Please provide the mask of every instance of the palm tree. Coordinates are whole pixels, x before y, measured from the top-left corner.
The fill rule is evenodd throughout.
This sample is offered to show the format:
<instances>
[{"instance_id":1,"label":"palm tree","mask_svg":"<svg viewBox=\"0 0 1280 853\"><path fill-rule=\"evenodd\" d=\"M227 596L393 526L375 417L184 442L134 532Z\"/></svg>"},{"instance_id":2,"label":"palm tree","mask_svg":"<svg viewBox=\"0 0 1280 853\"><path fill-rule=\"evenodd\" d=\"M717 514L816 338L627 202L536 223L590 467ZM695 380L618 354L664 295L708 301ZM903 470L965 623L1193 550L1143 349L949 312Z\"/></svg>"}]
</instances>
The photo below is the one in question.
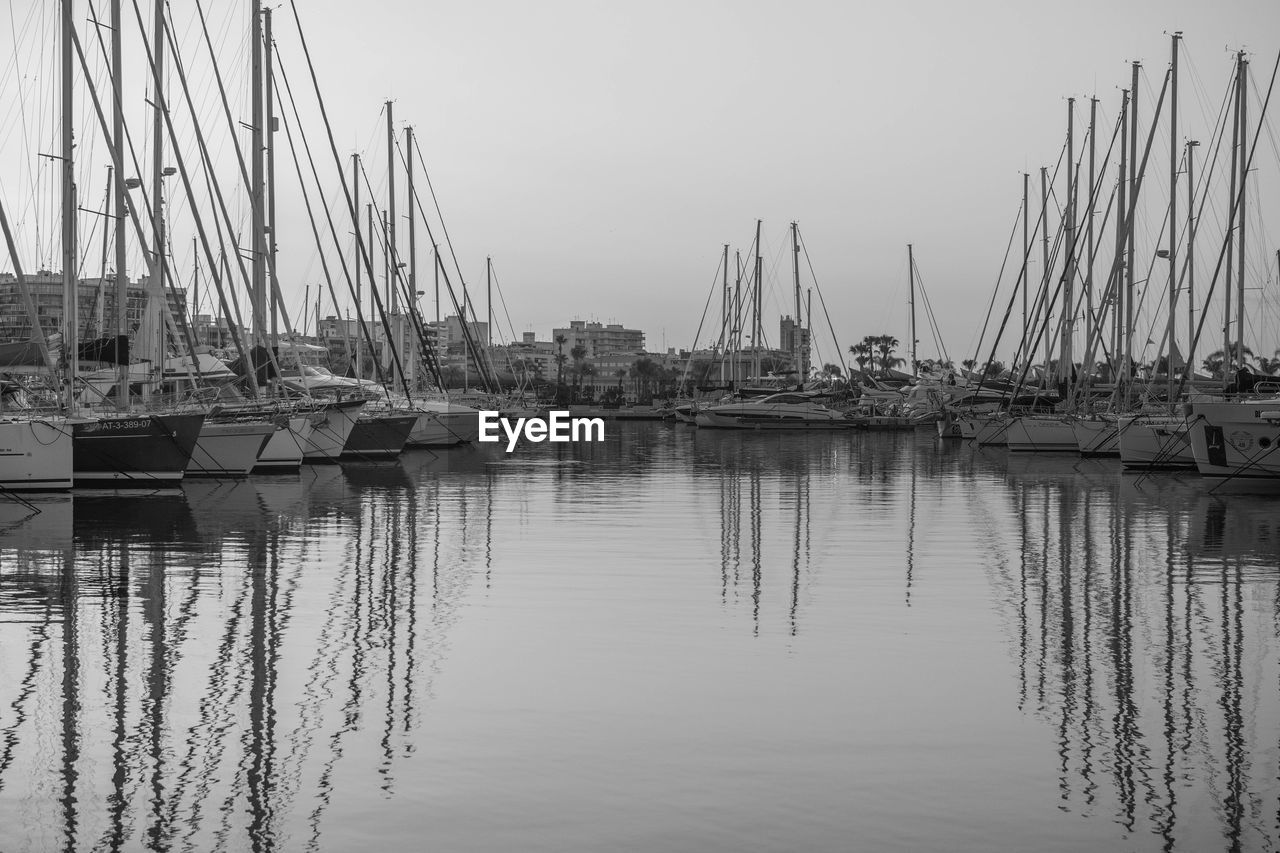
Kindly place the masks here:
<instances>
[{"instance_id":1,"label":"palm tree","mask_svg":"<svg viewBox=\"0 0 1280 853\"><path fill-rule=\"evenodd\" d=\"M895 337L886 334L874 337L874 345L880 355L881 372L885 371L904 364L904 359L895 357L891 355L901 342Z\"/></svg>"},{"instance_id":2,"label":"palm tree","mask_svg":"<svg viewBox=\"0 0 1280 853\"><path fill-rule=\"evenodd\" d=\"M842 378L843 374L840 365L827 363L823 365L823 373L831 377L838 378Z\"/></svg>"},{"instance_id":3,"label":"palm tree","mask_svg":"<svg viewBox=\"0 0 1280 853\"><path fill-rule=\"evenodd\" d=\"M566 360L563 351L563 346L568 339L563 335L557 335L555 341L559 347L555 358L557 363L557 386L562 385L562 379L563 367Z\"/></svg>"},{"instance_id":4,"label":"palm tree","mask_svg":"<svg viewBox=\"0 0 1280 853\"><path fill-rule=\"evenodd\" d=\"M1225 361L1224 357L1227 353L1220 349L1207 355L1201 365L1213 376L1222 378ZM1228 350L1233 361L1238 346L1244 359L1253 358L1254 354L1248 346L1241 347L1237 341L1229 345Z\"/></svg>"},{"instance_id":5,"label":"palm tree","mask_svg":"<svg viewBox=\"0 0 1280 853\"><path fill-rule=\"evenodd\" d=\"M865 372L868 361L872 361L872 369L874 372L874 350L865 337L862 342L853 345L849 347L849 351L857 364L860 372Z\"/></svg>"}]
</instances>

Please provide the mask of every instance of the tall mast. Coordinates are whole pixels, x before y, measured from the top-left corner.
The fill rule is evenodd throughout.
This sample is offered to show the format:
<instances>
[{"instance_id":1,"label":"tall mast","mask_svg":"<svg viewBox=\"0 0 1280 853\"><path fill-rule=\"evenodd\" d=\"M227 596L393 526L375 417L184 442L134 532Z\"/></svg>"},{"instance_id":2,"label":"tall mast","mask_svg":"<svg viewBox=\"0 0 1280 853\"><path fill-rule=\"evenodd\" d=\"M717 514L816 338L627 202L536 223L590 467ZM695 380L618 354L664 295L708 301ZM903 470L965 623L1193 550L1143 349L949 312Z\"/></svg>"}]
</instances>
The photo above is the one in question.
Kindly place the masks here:
<instances>
[{"instance_id":1,"label":"tall mast","mask_svg":"<svg viewBox=\"0 0 1280 853\"><path fill-rule=\"evenodd\" d=\"M1246 235L1247 229L1246 214L1248 159L1246 150L1247 142L1248 61L1242 51L1240 60L1239 131L1240 145L1239 226L1238 271L1236 339L1236 367L1241 368L1245 366L1243 337L1244 327L1245 259Z\"/></svg>"},{"instance_id":2,"label":"tall mast","mask_svg":"<svg viewBox=\"0 0 1280 853\"><path fill-rule=\"evenodd\" d=\"M729 244L724 244L722 265L723 271L722 296L721 325L720 345L721 353L720 376L722 384L726 379L726 364L728 360L728 353L731 336L731 329L728 312L729 306L728 261Z\"/></svg>"},{"instance_id":3,"label":"tall mast","mask_svg":"<svg viewBox=\"0 0 1280 853\"><path fill-rule=\"evenodd\" d=\"M1117 384L1127 378L1129 359L1129 345L1125 317L1128 300L1124 282L1128 262L1125 250L1125 238L1129 215L1127 203L1128 132L1128 90L1122 90L1122 103L1120 113L1120 157L1117 187L1117 208L1121 213L1116 219L1116 253L1125 258L1125 263L1113 273L1118 279L1114 282L1115 308L1113 315L1114 340L1113 359L1116 366L1114 380ZM1122 409L1127 402L1127 391L1124 399L1119 401Z\"/></svg>"},{"instance_id":4,"label":"tall mast","mask_svg":"<svg viewBox=\"0 0 1280 853\"><path fill-rule=\"evenodd\" d=\"M251 146L251 178L252 284L253 323L255 327L254 342L270 347L265 324L266 314L266 262L263 153L264 141L264 126L261 0L252 0L252 23Z\"/></svg>"},{"instance_id":5,"label":"tall mast","mask_svg":"<svg viewBox=\"0 0 1280 853\"><path fill-rule=\"evenodd\" d=\"M1170 188L1168 256L1168 294L1169 310L1167 328L1168 346L1166 360L1169 411L1174 406L1175 382L1173 355L1175 348L1176 309L1177 284L1176 280L1177 192L1178 145L1177 122L1178 43L1182 33L1176 31L1171 38L1171 88L1170 139Z\"/></svg>"},{"instance_id":6,"label":"tall mast","mask_svg":"<svg viewBox=\"0 0 1280 853\"><path fill-rule=\"evenodd\" d=\"M395 195L395 168L393 106L392 100L385 101L387 126L387 160L388 206L384 214L384 230L388 299L393 352L397 354L392 360L392 374L394 379L396 366L402 364L398 355L401 351L403 336L403 325L399 313L398 289L396 282L398 274L398 259L395 249L395 220L396 216Z\"/></svg>"},{"instance_id":7,"label":"tall mast","mask_svg":"<svg viewBox=\"0 0 1280 853\"><path fill-rule=\"evenodd\" d=\"M126 245L126 226L127 206L125 176L119 168L114 175L115 287L115 334L118 340L128 334L128 287ZM111 35L113 107L111 144L113 151L113 162L123 164L123 119L122 0L111 0ZM127 359L118 358L122 354L117 352L118 360L116 386L116 406L123 411L129 407L129 380Z\"/></svg>"},{"instance_id":8,"label":"tall mast","mask_svg":"<svg viewBox=\"0 0 1280 853\"><path fill-rule=\"evenodd\" d=\"M755 372L755 380L759 383L760 375L760 338L764 337L762 333L764 321L760 312L760 299L764 294L764 289L760 284L760 273L764 272L764 265L760 253L760 219L755 219L755 290L751 296L751 306L753 310L751 317L751 350L753 354L751 358L751 367Z\"/></svg>"},{"instance_id":9,"label":"tall mast","mask_svg":"<svg viewBox=\"0 0 1280 853\"><path fill-rule=\"evenodd\" d=\"M1125 306L1125 333L1126 339L1125 362L1126 380L1132 371L1132 343L1134 319L1135 287L1134 283L1135 261L1134 251L1136 224L1138 164L1137 154L1138 122L1138 80L1141 64L1135 61L1132 65L1132 78L1129 104L1130 108L1129 135L1129 188L1127 234L1127 268ZM1129 395L1126 389L1126 402Z\"/></svg>"},{"instance_id":10,"label":"tall mast","mask_svg":"<svg viewBox=\"0 0 1280 853\"><path fill-rule=\"evenodd\" d=\"M1027 336L1028 322L1028 294L1029 284L1028 265L1030 252L1029 229L1029 173L1023 172L1023 179L1022 216L1023 260L1020 275L1022 290L1022 322L1023 336Z\"/></svg>"},{"instance_id":11,"label":"tall mast","mask_svg":"<svg viewBox=\"0 0 1280 853\"><path fill-rule=\"evenodd\" d=\"M739 355L742 351L742 251L735 251L733 255L733 264L737 270L733 283L733 351L733 361L730 378L730 382L737 382L737 370L739 370Z\"/></svg>"},{"instance_id":12,"label":"tall mast","mask_svg":"<svg viewBox=\"0 0 1280 853\"><path fill-rule=\"evenodd\" d=\"M1240 131L1239 112L1241 91L1242 51L1237 56L1237 64L1234 97L1235 102L1232 126L1232 158L1229 176L1229 215L1227 229L1228 233L1225 266L1225 278L1227 285L1224 290L1223 338L1222 359L1222 380L1224 389L1229 380L1232 359L1231 338L1231 322L1233 265L1235 244L1234 233L1237 209L1238 148L1240 141Z\"/></svg>"},{"instance_id":13,"label":"tall mast","mask_svg":"<svg viewBox=\"0 0 1280 853\"><path fill-rule=\"evenodd\" d=\"M1101 326L1096 321L1094 314L1093 295L1094 286L1093 281L1095 242L1094 213L1096 186L1096 172L1095 168L1096 150L1096 118L1098 98L1090 97L1088 180L1088 205L1086 229L1086 248L1088 260L1085 283L1086 342L1096 335L1100 340ZM1086 343L1087 355L1092 363L1091 351Z\"/></svg>"},{"instance_id":14,"label":"tall mast","mask_svg":"<svg viewBox=\"0 0 1280 853\"><path fill-rule=\"evenodd\" d=\"M792 337L793 365L801 382L804 378L801 360L801 342L800 338L801 320L801 293L799 271L799 259L798 228L797 223L793 221L791 225L795 314Z\"/></svg>"},{"instance_id":15,"label":"tall mast","mask_svg":"<svg viewBox=\"0 0 1280 853\"><path fill-rule=\"evenodd\" d=\"M1041 166L1040 173L1042 204L1041 224L1042 236L1042 261L1043 265L1042 280L1042 289L1045 295L1042 304L1045 315L1044 321L1047 330L1051 315L1048 297L1049 265L1048 206L1047 167ZM1049 361L1051 357L1051 341L1050 336L1045 334L1045 358L1044 373L1047 375ZM1028 348L1035 343L1035 335L1028 330L1029 339Z\"/></svg>"},{"instance_id":16,"label":"tall mast","mask_svg":"<svg viewBox=\"0 0 1280 853\"><path fill-rule=\"evenodd\" d=\"M1194 149L1200 144L1195 140L1188 140L1186 146L1188 207L1187 218L1187 251L1186 255L1188 318L1188 350L1186 356L1186 376L1189 381L1194 377L1196 335L1195 322L1194 251L1195 222L1194 213L1194 163L1193 159Z\"/></svg>"},{"instance_id":17,"label":"tall mast","mask_svg":"<svg viewBox=\"0 0 1280 853\"><path fill-rule=\"evenodd\" d=\"M435 322L440 323L440 268L441 264L438 251L438 244L433 242L432 249L433 259L435 294Z\"/></svg>"},{"instance_id":18,"label":"tall mast","mask_svg":"<svg viewBox=\"0 0 1280 853\"><path fill-rule=\"evenodd\" d=\"M163 184L164 172L164 113L161 105L164 86L164 4L156 2L155 7L154 32L154 84L155 88L153 122L153 165L152 178L153 200L154 260L146 310L151 317L158 318L163 310L162 306L150 304L158 293L163 299L165 278L166 248ZM147 356L153 358L154 386L143 385L144 389L159 388L163 378L166 328L162 322L156 322L157 333L154 345L158 348Z\"/></svg>"},{"instance_id":19,"label":"tall mast","mask_svg":"<svg viewBox=\"0 0 1280 853\"><path fill-rule=\"evenodd\" d=\"M76 276L77 251L76 216L76 194L74 181L73 98L73 42L74 20L73 0L62 0L62 81L61 103L62 111L61 145L62 167L62 250L64 302L63 350L67 365L67 379L64 390L67 413L74 413L78 354L77 328L78 324L78 299ZM34 335L42 334L37 325L33 330Z\"/></svg>"},{"instance_id":20,"label":"tall mast","mask_svg":"<svg viewBox=\"0 0 1280 853\"><path fill-rule=\"evenodd\" d=\"M909 322L910 370L913 376L917 374L917 345L915 303L913 245L908 243L909 302Z\"/></svg>"},{"instance_id":21,"label":"tall mast","mask_svg":"<svg viewBox=\"0 0 1280 853\"><path fill-rule=\"evenodd\" d=\"M362 308L362 264L359 257L359 248L361 244L360 219L358 215L359 203L360 170L358 153L352 153L353 210L357 213L353 218L353 225L356 230L356 248L357 256L355 265L355 278L354 289L357 319L361 316ZM354 366L354 374L357 379L363 379L362 362L362 331L358 331L355 336L356 362Z\"/></svg>"},{"instance_id":22,"label":"tall mast","mask_svg":"<svg viewBox=\"0 0 1280 853\"><path fill-rule=\"evenodd\" d=\"M270 276L269 298L270 302L269 325L272 343L278 343L278 279L276 267L277 255L275 204L276 200L274 146L275 119L274 115L272 39L272 10L268 8L263 11L265 70L265 115L267 207L266 216L268 264L266 273Z\"/></svg>"},{"instance_id":23,"label":"tall mast","mask_svg":"<svg viewBox=\"0 0 1280 853\"><path fill-rule=\"evenodd\" d=\"M487 292L486 296L487 306L487 317L486 340L487 346L492 346L492 333L493 313L492 290L492 268L491 257L486 256L486 278Z\"/></svg>"},{"instance_id":24,"label":"tall mast","mask_svg":"<svg viewBox=\"0 0 1280 853\"><path fill-rule=\"evenodd\" d=\"M387 223L386 238L386 251L389 257L391 277L387 280L389 309L394 316L398 311L398 289L394 284L394 276L397 272L396 268L395 217L396 213L395 198L395 167L393 113L393 102L389 100L385 102L387 122L388 203L386 214Z\"/></svg>"},{"instance_id":25,"label":"tall mast","mask_svg":"<svg viewBox=\"0 0 1280 853\"><path fill-rule=\"evenodd\" d=\"M413 166L413 129L406 125L405 135L406 178L407 182L407 201L410 212L408 217L409 226L408 297L415 306L417 301L416 277L417 273L416 253L415 200Z\"/></svg>"},{"instance_id":26,"label":"tall mast","mask_svg":"<svg viewBox=\"0 0 1280 853\"><path fill-rule=\"evenodd\" d=\"M1065 254L1060 351L1058 374L1059 382L1070 378L1073 353L1072 340L1074 329L1074 314L1073 287L1075 272L1075 212L1076 178L1074 163L1074 98L1068 98L1068 119L1066 164L1067 172L1067 192L1064 227L1065 235Z\"/></svg>"}]
</instances>

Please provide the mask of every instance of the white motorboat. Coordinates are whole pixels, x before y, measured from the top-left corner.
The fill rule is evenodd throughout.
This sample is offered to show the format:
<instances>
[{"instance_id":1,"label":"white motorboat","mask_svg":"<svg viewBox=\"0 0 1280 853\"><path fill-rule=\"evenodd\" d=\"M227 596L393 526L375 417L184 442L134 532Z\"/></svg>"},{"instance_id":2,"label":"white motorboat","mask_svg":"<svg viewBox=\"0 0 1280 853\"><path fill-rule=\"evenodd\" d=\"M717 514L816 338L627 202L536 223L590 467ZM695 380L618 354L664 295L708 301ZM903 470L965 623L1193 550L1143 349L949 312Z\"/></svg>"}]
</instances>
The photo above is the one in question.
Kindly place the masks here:
<instances>
[{"instance_id":1,"label":"white motorboat","mask_svg":"<svg viewBox=\"0 0 1280 853\"><path fill-rule=\"evenodd\" d=\"M788 392L756 399L737 401L699 408L695 416L696 425L703 428L746 429L840 429L852 427L853 423L844 413L826 407L810 396Z\"/></svg>"}]
</instances>

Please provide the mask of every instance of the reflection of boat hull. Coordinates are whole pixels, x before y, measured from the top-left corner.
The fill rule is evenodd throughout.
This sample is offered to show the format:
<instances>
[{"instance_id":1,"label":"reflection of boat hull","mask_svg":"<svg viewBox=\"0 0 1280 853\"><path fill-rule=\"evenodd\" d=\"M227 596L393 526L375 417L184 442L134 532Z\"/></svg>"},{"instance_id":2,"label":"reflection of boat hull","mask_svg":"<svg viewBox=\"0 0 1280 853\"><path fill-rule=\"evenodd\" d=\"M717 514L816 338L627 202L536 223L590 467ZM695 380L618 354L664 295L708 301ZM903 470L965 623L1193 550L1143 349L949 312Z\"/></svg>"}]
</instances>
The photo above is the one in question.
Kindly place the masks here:
<instances>
[{"instance_id":1,"label":"reflection of boat hull","mask_svg":"<svg viewBox=\"0 0 1280 853\"><path fill-rule=\"evenodd\" d=\"M254 468L260 453L277 430L275 424L270 422L212 422L206 421L203 425L186 470L187 476L219 477L245 477Z\"/></svg>"},{"instance_id":2,"label":"reflection of boat hull","mask_svg":"<svg viewBox=\"0 0 1280 853\"><path fill-rule=\"evenodd\" d=\"M1192 405L1192 426L1189 432L1194 463L1203 476L1217 478L1247 478L1280 479L1280 405L1280 400L1257 400L1228 402L1196 403Z\"/></svg>"},{"instance_id":3,"label":"reflection of boat hull","mask_svg":"<svg viewBox=\"0 0 1280 853\"><path fill-rule=\"evenodd\" d=\"M75 485L154 486L160 483L175 483L182 479L201 431L204 413L186 414L146 415L73 421L73 464Z\"/></svg>"},{"instance_id":4,"label":"reflection of boat hull","mask_svg":"<svg viewBox=\"0 0 1280 853\"><path fill-rule=\"evenodd\" d=\"M1195 468L1195 460L1192 454L1186 419L1179 417L1129 416L1120 418L1118 427L1120 457L1124 467L1143 470L1156 469L1168 469L1173 470Z\"/></svg>"},{"instance_id":5,"label":"reflection of boat hull","mask_svg":"<svg viewBox=\"0 0 1280 853\"><path fill-rule=\"evenodd\" d=\"M355 424L360 410L366 402L362 400L354 400L330 403L311 414L311 431L305 438L303 449L304 460L309 463L316 462L335 462L339 458Z\"/></svg>"},{"instance_id":6,"label":"reflection of boat hull","mask_svg":"<svg viewBox=\"0 0 1280 853\"><path fill-rule=\"evenodd\" d=\"M377 459L394 458L401 453L410 434L418 419L418 414L380 414L359 418L351 429L340 458L344 460Z\"/></svg>"},{"instance_id":7,"label":"reflection of boat hull","mask_svg":"<svg viewBox=\"0 0 1280 853\"><path fill-rule=\"evenodd\" d=\"M1009 423L1005 439L1010 452L1079 452L1076 436L1070 424L1057 417L1019 417Z\"/></svg>"},{"instance_id":8,"label":"reflection of boat hull","mask_svg":"<svg viewBox=\"0 0 1280 853\"><path fill-rule=\"evenodd\" d=\"M73 479L73 439L66 420L61 418L25 419L0 422L0 491L50 491L71 489Z\"/></svg>"},{"instance_id":9,"label":"reflection of boat hull","mask_svg":"<svg viewBox=\"0 0 1280 853\"><path fill-rule=\"evenodd\" d=\"M1075 435L1079 452L1085 456L1103 456L1112 457L1119 456L1119 433L1117 424L1114 420L1098 419L1073 421L1071 425Z\"/></svg>"}]
</instances>

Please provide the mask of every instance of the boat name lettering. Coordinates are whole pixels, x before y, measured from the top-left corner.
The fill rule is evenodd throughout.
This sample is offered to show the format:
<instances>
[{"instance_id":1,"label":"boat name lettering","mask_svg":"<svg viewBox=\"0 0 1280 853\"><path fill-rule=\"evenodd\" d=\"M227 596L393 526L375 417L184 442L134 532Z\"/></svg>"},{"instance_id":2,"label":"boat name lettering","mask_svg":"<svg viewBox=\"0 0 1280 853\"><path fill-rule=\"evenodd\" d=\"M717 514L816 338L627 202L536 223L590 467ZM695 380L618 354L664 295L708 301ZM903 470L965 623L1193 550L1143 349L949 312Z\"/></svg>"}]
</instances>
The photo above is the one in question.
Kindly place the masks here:
<instances>
[{"instance_id":1,"label":"boat name lettering","mask_svg":"<svg viewBox=\"0 0 1280 853\"><path fill-rule=\"evenodd\" d=\"M479 414L479 441L490 443L501 442L504 433L507 441L506 452L512 452L521 438L534 443L546 441L555 443L604 441L604 422L602 418L572 417L569 411L561 410L550 411L547 418L517 418L513 420L502 417L498 411L482 410Z\"/></svg>"},{"instance_id":2,"label":"boat name lettering","mask_svg":"<svg viewBox=\"0 0 1280 853\"><path fill-rule=\"evenodd\" d=\"M119 420L101 421L95 424L88 426L87 431L102 430L129 430L133 429L144 428L150 424L149 420L144 419L140 420Z\"/></svg>"}]
</instances>

